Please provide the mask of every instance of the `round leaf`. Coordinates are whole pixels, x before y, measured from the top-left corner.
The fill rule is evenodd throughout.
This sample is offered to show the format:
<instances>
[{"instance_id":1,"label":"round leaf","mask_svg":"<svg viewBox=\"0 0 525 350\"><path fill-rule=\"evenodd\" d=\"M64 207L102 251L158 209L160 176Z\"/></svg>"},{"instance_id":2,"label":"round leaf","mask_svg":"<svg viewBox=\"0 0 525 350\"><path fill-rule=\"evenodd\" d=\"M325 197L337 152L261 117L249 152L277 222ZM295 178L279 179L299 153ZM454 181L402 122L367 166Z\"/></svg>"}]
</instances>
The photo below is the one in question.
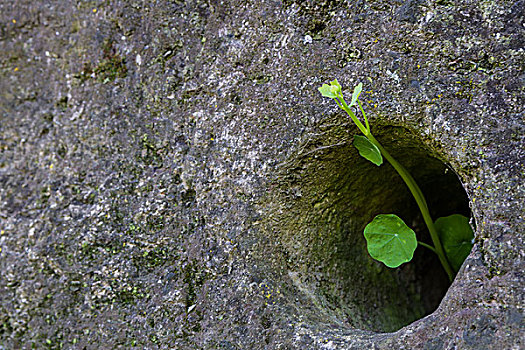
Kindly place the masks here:
<instances>
[{"instance_id":1,"label":"round leaf","mask_svg":"<svg viewBox=\"0 0 525 350\"><path fill-rule=\"evenodd\" d=\"M397 267L406 262L410 261L417 246L417 240L414 231L407 226L399 217L393 214L379 214L365 228L364 233L367 243L367 248L371 257L382 262L387 266L393 268Z\"/></svg>"},{"instance_id":2,"label":"round leaf","mask_svg":"<svg viewBox=\"0 0 525 350\"><path fill-rule=\"evenodd\" d=\"M370 141L366 137L355 134L353 144L358 150L360 155L371 162L378 166L379 166L383 163L383 159L380 150Z\"/></svg>"},{"instance_id":3,"label":"round leaf","mask_svg":"<svg viewBox=\"0 0 525 350\"><path fill-rule=\"evenodd\" d=\"M455 214L450 216L438 218L435 222L435 226L439 236L448 261L453 269L457 272L472 249L474 236L473 231L469 223L469 219L463 215Z\"/></svg>"}]
</instances>

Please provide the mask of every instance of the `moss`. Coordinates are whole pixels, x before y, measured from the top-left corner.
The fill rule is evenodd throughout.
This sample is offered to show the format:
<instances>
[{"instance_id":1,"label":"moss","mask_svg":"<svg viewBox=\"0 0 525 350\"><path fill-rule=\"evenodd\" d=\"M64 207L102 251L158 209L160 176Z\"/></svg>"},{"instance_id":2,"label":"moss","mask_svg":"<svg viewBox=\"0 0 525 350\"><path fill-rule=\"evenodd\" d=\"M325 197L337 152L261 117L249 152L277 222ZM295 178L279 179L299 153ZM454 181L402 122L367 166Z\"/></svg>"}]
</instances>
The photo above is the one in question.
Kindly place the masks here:
<instances>
[{"instance_id":1,"label":"moss","mask_svg":"<svg viewBox=\"0 0 525 350\"><path fill-rule=\"evenodd\" d=\"M114 50L111 46L110 48L104 50L104 58L97 66L94 70L95 76L97 81L103 83L111 82L118 78L125 78L127 75L127 69L124 58L120 57Z\"/></svg>"},{"instance_id":2,"label":"moss","mask_svg":"<svg viewBox=\"0 0 525 350\"><path fill-rule=\"evenodd\" d=\"M162 163L162 155L165 150L163 145L157 145L154 138L150 137L148 134L144 134L140 140L142 150L140 154L137 154L137 159L147 165L156 165L160 166Z\"/></svg>"},{"instance_id":3,"label":"moss","mask_svg":"<svg viewBox=\"0 0 525 350\"><path fill-rule=\"evenodd\" d=\"M100 253L101 249L109 253L116 254L121 251L121 243L114 241L112 242L86 242L82 243L81 248L81 254L91 260L95 259Z\"/></svg>"},{"instance_id":4,"label":"moss","mask_svg":"<svg viewBox=\"0 0 525 350\"><path fill-rule=\"evenodd\" d=\"M183 280L186 285L186 297L185 304L187 309L196 304L198 295L199 292L204 283L208 278L207 274L203 268L195 264L190 263L182 270L183 276Z\"/></svg>"},{"instance_id":5,"label":"moss","mask_svg":"<svg viewBox=\"0 0 525 350\"><path fill-rule=\"evenodd\" d=\"M118 301L119 303L126 304L134 303L137 299L141 299L145 297L147 295L146 294L140 286L135 286L133 287L129 286L129 287L117 290L115 294L115 301Z\"/></svg>"},{"instance_id":6,"label":"moss","mask_svg":"<svg viewBox=\"0 0 525 350\"><path fill-rule=\"evenodd\" d=\"M84 63L83 70L73 76L81 83L83 83L93 77L97 82L105 84L114 81L118 78L125 78L127 75L127 68L125 59L118 54L111 41L107 40L102 47L102 58L94 68L91 63Z\"/></svg>"},{"instance_id":7,"label":"moss","mask_svg":"<svg viewBox=\"0 0 525 350\"><path fill-rule=\"evenodd\" d=\"M68 105L68 98L67 96L63 96L57 101L55 105L59 110L64 111L67 109Z\"/></svg>"},{"instance_id":8,"label":"moss","mask_svg":"<svg viewBox=\"0 0 525 350\"><path fill-rule=\"evenodd\" d=\"M132 257L133 264L140 270L149 270L161 266L165 264L169 264L173 261L175 261L179 258L178 256L177 247L157 247L153 249L140 252Z\"/></svg>"}]
</instances>

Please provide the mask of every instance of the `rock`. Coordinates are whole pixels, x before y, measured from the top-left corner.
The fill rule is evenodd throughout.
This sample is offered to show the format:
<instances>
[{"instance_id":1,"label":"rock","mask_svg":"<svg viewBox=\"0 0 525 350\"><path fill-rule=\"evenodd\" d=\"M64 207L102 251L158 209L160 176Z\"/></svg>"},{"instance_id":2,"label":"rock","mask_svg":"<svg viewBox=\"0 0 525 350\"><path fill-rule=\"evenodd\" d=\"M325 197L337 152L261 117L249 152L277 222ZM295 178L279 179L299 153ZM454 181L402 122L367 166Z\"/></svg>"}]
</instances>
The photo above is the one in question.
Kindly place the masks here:
<instances>
[{"instance_id":1,"label":"rock","mask_svg":"<svg viewBox=\"0 0 525 350\"><path fill-rule=\"evenodd\" d=\"M0 156L0 349L61 348L268 349L519 349L523 330L523 191L524 155L523 2L383 1L180 1L54 2L19 0L16 6L0 5ZM432 253L416 250L415 261L393 271L368 258L361 229L376 213L395 210L425 238L418 212L402 182L388 166L377 168L360 158L350 143L357 130L332 102L321 97L316 88L336 77L348 91L358 82L364 82L363 102L375 135L413 174L427 196L434 217L459 212L473 216L475 246L450 286Z\"/></svg>"}]
</instances>

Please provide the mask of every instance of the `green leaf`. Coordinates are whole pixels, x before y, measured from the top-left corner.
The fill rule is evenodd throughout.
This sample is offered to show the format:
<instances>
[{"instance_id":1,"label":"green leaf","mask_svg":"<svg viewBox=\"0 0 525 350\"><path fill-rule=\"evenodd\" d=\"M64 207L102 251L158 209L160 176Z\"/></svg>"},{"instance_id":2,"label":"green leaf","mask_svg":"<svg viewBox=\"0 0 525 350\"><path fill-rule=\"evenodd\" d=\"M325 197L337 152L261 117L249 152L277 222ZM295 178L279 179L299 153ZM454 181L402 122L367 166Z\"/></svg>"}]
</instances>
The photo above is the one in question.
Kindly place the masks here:
<instances>
[{"instance_id":1,"label":"green leaf","mask_svg":"<svg viewBox=\"0 0 525 350\"><path fill-rule=\"evenodd\" d=\"M323 84L322 87L318 88L318 89L322 95L322 96L332 98L337 98L337 96L334 92L332 87L331 86L327 84Z\"/></svg>"},{"instance_id":2,"label":"green leaf","mask_svg":"<svg viewBox=\"0 0 525 350\"><path fill-rule=\"evenodd\" d=\"M337 88L337 91L340 91L338 92L342 91L342 87L341 86L338 82L337 79L334 79L331 83L330 81L331 86L333 86Z\"/></svg>"},{"instance_id":3,"label":"green leaf","mask_svg":"<svg viewBox=\"0 0 525 350\"><path fill-rule=\"evenodd\" d=\"M379 214L365 227L364 234L367 244L367 248L371 257L382 262L387 266L393 268L397 267L406 262L410 261L417 246L417 240L414 231L407 226L399 217L393 214Z\"/></svg>"},{"instance_id":4,"label":"green leaf","mask_svg":"<svg viewBox=\"0 0 525 350\"><path fill-rule=\"evenodd\" d=\"M318 88L318 89L322 95L322 96L331 98L335 98L337 97L334 93L331 88L332 87L327 84L323 84L322 87Z\"/></svg>"},{"instance_id":5,"label":"green leaf","mask_svg":"<svg viewBox=\"0 0 525 350\"><path fill-rule=\"evenodd\" d=\"M446 257L454 271L457 272L466 258L469 254L472 248L474 235L472 228L469 223L469 219L463 215L455 214L450 216L438 218L435 222L435 226L444 249Z\"/></svg>"},{"instance_id":6,"label":"green leaf","mask_svg":"<svg viewBox=\"0 0 525 350\"><path fill-rule=\"evenodd\" d=\"M366 159L370 161L379 167L383 163L383 159L380 151L368 138L359 135L355 135L354 138L353 144L358 150L360 155Z\"/></svg>"},{"instance_id":7,"label":"green leaf","mask_svg":"<svg viewBox=\"0 0 525 350\"><path fill-rule=\"evenodd\" d=\"M319 88L318 89L324 97L335 98L336 98L342 93L342 89L340 84L338 82L336 78L334 81L330 82L330 85L326 84L324 84Z\"/></svg>"},{"instance_id":8,"label":"green leaf","mask_svg":"<svg viewBox=\"0 0 525 350\"><path fill-rule=\"evenodd\" d=\"M361 94L362 90L362 83L359 83L354 89L354 93L353 91L351 102L349 106L352 106L356 104L359 96Z\"/></svg>"}]
</instances>

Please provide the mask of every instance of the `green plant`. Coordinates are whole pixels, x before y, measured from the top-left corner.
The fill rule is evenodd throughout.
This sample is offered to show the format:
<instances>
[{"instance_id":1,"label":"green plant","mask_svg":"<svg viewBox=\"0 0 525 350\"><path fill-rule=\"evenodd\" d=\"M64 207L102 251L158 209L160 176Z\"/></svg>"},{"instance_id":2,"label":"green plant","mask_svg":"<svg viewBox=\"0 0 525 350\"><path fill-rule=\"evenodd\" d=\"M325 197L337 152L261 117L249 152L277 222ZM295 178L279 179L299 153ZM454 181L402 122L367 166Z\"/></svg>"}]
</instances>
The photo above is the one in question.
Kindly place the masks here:
<instances>
[{"instance_id":1,"label":"green plant","mask_svg":"<svg viewBox=\"0 0 525 350\"><path fill-rule=\"evenodd\" d=\"M400 163L396 161L371 133L370 126L359 97L362 91L362 83L355 87L349 105L344 99L341 86L336 79L329 84L324 84L319 89L322 95L333 99L350 117L364 136L355 135L353 143L360 155L377 166L383 164L383 157L388 161L406 183L420 210L424 221L428 229L433 245L418 241L414 231L405 224L402 219L393 214L379 214L364 228L364 235L367 242L367 248L371 257L382 262L387 266L393 268L397 267L413 258L413 254L418 245L425 247L436 253L450 280L452 280L471 250L474 236L468 218L458 214L439 218L434 222L431 217L427 203L422 192L412 176ZM360 110L364 120L364 124L359 120L352 109L352 106Z\"/></svg>"}]
</instances>

